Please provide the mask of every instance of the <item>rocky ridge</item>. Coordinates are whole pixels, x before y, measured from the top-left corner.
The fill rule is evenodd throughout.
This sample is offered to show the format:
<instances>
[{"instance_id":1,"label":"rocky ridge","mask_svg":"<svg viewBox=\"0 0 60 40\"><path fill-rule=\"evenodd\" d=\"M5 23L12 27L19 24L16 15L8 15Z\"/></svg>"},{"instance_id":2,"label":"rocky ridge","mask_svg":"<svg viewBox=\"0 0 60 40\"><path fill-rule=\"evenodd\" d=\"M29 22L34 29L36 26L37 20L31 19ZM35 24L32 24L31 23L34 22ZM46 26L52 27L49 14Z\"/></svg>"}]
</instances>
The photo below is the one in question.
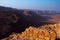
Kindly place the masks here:
<instances>
[{"instance_id":1,"label":"rocky ridge","mask_svg":"<svg viewBox=\"0 0 60 40\"><path fill-rule=\"evenodd\" d=\"M33 27L35 26L30 26L29 28L25 28L27 29L23 32L21 33L13 33L8 37L0 40L56 40L56 38L60 39L60 23L56 24L50 24L41 26L37 28Z\"/></svg>"}]
</instances>

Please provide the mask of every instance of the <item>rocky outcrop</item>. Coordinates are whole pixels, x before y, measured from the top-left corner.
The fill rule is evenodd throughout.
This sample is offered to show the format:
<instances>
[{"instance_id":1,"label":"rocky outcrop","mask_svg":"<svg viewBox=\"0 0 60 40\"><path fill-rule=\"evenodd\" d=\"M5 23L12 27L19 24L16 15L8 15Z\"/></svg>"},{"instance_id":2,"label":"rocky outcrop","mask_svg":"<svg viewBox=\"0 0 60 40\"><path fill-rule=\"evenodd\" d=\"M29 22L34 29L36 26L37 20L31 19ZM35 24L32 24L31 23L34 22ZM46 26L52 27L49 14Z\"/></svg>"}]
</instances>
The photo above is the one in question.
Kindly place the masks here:
<instances>
[{"instance_id":1,"label":"rocky outcrop","mask_svg":"<svg viewBox=\"0 0 60 40\"><path fill-rule=\"evenodd\" d=\"M21 33L14 33L9 36L9 37L2 39L3 40L56 40L60 39L60 23L58 24L50 24L38 27L38 28L33 27L35 26L30 26L29 28L25 28L27 29L23 32ZM59 39L56 39L57 38Z\"/></svg>"}]
</instances>

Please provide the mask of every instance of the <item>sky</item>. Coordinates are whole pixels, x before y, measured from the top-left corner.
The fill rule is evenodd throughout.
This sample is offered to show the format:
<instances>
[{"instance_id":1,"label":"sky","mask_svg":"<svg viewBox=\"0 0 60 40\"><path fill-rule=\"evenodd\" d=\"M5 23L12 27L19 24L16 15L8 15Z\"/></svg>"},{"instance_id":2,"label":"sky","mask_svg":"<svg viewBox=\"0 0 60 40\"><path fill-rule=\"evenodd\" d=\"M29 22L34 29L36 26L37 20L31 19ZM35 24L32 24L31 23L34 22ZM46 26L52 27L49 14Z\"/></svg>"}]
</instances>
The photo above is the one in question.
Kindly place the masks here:
<instances>
[{"instance_id":1,"label":"sky","mask_svg":"<svg viewBox=\"0 0 60 40\"><path fill-rule=\"evenodd\" d=\"M20 9L29 9L42 10L53 10L60 11L60 0L0 0L0 6L4 6L9 7Z\"/></svg>"}]
</instances>

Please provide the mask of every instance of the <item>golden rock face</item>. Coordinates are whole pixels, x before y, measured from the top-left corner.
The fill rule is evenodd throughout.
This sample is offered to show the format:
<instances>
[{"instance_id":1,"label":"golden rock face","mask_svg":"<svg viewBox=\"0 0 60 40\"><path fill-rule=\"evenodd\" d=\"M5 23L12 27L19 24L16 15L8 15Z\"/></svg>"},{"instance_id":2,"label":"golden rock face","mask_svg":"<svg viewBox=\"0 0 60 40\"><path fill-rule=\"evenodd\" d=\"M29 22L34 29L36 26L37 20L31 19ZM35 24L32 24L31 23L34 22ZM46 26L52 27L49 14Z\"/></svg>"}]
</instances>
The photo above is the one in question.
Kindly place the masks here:
<instances>
[{"instance_id":1,"label":"golden rock face","mask_svg":"<svg viewBox=\"0 0 60 40\"><path fill-rule=\"evenodd\" d=\"M41 27L41 29L45 29L54 31L56 34L58 39L59 38L60 40L60 22L59 24L55 24L51 25L53 24L46 25Z\"/></svg>"},{"instance_id":2,"label":"golden rock face","mask_svg":"<svg viewBox=\"0 0 60 40\"><path fill-rule=\"evenodd\" d=\"M54 25L50 24L48 25L41 26L38 28L34 28L36 27L30 26L29 28L25 28L27 29L23 32L21 33L14 33L8 37L1 40L55 40L56 38L60 38L60 24L52 24Z\"/></svg>"}]
</instances>

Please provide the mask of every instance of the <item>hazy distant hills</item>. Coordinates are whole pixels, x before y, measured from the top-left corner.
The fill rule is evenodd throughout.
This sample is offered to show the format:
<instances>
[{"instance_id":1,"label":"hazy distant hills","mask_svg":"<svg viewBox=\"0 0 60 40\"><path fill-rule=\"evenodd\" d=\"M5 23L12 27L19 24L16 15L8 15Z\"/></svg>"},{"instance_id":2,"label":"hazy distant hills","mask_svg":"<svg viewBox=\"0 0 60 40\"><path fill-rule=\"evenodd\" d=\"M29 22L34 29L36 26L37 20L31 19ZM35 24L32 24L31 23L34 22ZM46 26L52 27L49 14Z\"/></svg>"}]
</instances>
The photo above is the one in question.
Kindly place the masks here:
<instances>
[{"instance_id":1,"label":"hazy distant hills","mask_svg":"<svg viewBox=\"0 0 60 40\"><path fill-rule=\"evenodd\" d=\"M39 16L36 12L29 10L30 11L26 10L19 10L11 8L5 7L0 6L0 13L8 14L12 14L15 13L23 19L27 20L31 22L38 22L46 20L46 18L42 17L39 13Z\"/></svg>"},{"instance_id":2,"label":"hazy distant hills","mask_svg":"<svg viewBox=\"0 0 60 40\"><path fill-rule=\"evenodd\" d=\"M25 30L25 28L27 28L29 26L38 26L51 23L56 23L60 22L60 14L55 12L56 11L52 11L46 10L48 11L43 11L39 10L41 11L37 10L21 10L20 8L20 10L12 8L6 7L4 7L0 6L0 36L6 36L7 35L12 32L17 32L21 31L21 32ZM0 37L0 38L1 38L2 37Z\"/></svg>"}]
</instances>

